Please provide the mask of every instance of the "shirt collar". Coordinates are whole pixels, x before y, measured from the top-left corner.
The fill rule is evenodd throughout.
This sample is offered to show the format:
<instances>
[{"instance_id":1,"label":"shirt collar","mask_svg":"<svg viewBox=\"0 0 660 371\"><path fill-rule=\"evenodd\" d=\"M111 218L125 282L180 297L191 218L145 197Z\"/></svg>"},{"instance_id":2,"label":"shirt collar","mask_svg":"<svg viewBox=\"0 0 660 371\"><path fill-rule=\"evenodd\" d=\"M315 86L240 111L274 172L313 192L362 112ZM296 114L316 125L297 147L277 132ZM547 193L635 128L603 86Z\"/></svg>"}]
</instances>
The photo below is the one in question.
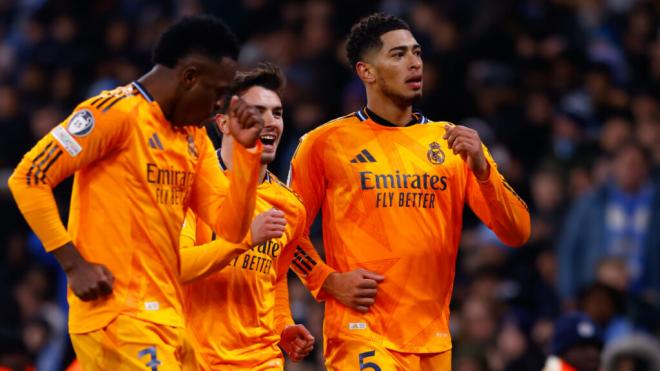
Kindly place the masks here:
<instances>
[{"instance_id":1,"label":"shirt collar","mask_svg":"<svg viewBox=\"0 0 660 371\"><path fill-rule=\"evenodd\" d=\"M143 95L146 100L150 103L154 101L154 100L150 93L137 81L133 81L132 84L138 91L142 95Z\"/></svg>"},{"instance_id":2,"label":"shirt collar","mask_svg":"<svg viewBox=\"0 0 660 371\"><path fill-rule=\"evenodd\" d=\"M369 118L376 123L380 125L391 127L402 127L399 125L397 125L379 116L367 107L365 107L356 113L359 118L363 121ZM428 122L428 119L419 112L413 112L411 120L403 127L411 126L417 124L424 124Z\"/></svg>"}]
</instances>

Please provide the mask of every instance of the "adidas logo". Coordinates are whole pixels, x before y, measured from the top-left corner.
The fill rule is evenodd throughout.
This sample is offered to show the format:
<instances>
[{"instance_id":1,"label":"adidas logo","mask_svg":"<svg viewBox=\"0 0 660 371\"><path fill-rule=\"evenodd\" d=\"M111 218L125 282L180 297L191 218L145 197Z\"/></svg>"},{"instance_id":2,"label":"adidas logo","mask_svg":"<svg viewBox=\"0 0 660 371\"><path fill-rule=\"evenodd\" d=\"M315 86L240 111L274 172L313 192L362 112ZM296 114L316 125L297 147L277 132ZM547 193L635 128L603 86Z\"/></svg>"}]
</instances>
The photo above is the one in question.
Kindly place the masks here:
<instances>
[{"instance_id":1,"label":"adidas logo","mask_svg":"<svg viewBox=\"0 0 660 371\"><path fill-rule=\"evenodd\" d=\"M154 133L149 139L148 141L149 145L152 149L158 149L163 150L164 148L157 134L158 133Z\"/></svg>"},{"instance_id":2,"label":"adidas logo","mask_svg":"<svg viewBox=\"0 0 660 371\"><path fill-rule=\"evenodd\" d=\"M363 149L363 150L349 162L354 163L364 163L369 162L373 163L377 162L373 156L365 149Z\"/></svg>"}]
</instances>

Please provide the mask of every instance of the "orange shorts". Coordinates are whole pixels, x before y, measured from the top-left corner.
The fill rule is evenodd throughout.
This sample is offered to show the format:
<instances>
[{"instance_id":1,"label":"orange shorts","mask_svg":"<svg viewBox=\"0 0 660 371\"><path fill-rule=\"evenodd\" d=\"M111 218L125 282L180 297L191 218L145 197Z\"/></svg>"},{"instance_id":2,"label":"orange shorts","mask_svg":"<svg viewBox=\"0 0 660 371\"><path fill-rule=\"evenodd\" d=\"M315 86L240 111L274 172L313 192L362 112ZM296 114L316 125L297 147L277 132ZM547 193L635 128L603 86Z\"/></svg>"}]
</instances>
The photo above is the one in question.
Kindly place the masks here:
<instances>
[{"instance_id":1,"label":"orange shorts","mask_svg":"<svg viewBox=\"0 0 660 371\"><path fill-rule=\"evenodd\" d=\"M144 371L197 370L198 366L196 355L183 328L160 325L125 315L120 315L104 328L83 334L71 334L71 340L80 366L85 370L140 370Z\"/></svg>"},{"instance_id":2,"label":"orange shorts","mask_svg":"<svg viewBox=\"0 0 660 371\"><path fill-rule=\"evenodd\" d=\"M371 343L367 340L349 339L330 339L326 341L325 358L325 363L328 371L445 371L451 370L451 350L439 353L404 353L389 349L377 344Z\"/></svg>"},{"instance_id":3,"label":"orange shorts","mask_svg":"<svg viewBox=\"0 0 660 371\"><path fill-rule=\"evenodd\" d=\"M281 357L269 359L262 362L259 362L241 365L242 364L233 364L226 362L220 362L207 359L204 360L204 363L200 363L200 369L206 371L280 371L284 370L284 360L282 356Z\"/></svg>"}]
</instances>

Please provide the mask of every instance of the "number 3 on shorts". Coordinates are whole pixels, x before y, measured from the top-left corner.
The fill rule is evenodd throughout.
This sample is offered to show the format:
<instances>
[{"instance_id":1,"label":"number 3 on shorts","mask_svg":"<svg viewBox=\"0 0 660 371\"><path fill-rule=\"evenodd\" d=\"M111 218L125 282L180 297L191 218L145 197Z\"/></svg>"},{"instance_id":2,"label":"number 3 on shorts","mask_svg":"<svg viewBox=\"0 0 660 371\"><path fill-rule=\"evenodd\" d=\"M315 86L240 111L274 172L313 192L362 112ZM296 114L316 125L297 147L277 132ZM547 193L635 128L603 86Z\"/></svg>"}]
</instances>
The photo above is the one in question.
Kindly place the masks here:
<instances>
[{"instance_id":1,"label":"number 3 on shorts","mask_svg":"<svg viewBox=\"0 0 660 371\"><path fill-rule=\"evenodd\" d=\"M370 351L364 352L359 354L359 360L360 370L366 370L381 371L381 368L376 364L372 362L365 362L365 359L369 357L375 356L375 350Z\"/></svg>"},{"instance_id":2,"label":"number 3 on shorts","mask_svg":"<svg viewBox=\"0 0 660 371\"><path fill-rule=\"evenodd\" d=\"M142 358L146 356L150 356L150 360L149 358L148 361L145 365L150 368L151 368L152 371L158 371L158 367L161 363L161 361L157 359L156 348L155 346L151 346L142 350L138 353L138 358Z\"/></svg>"}]
</instances>

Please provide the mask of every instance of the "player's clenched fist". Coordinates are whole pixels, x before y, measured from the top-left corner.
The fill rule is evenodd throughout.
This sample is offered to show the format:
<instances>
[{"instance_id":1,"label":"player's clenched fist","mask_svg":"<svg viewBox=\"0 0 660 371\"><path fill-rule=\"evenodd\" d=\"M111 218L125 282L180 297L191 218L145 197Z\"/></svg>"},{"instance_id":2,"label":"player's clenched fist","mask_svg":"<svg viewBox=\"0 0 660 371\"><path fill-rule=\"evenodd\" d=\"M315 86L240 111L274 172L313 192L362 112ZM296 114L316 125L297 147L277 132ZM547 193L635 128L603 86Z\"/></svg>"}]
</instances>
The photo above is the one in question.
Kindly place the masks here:
<instances>
[{"instance_id":1,"label":"player's clenched fist","mask_svg":"<svg viewBox=\"0 0 660 371\"><path fill-rule=\"evenodd\" d=\"M234 95L230 100L229 115L229 128L233 138L246 148L251 148L255 146L259 137L264 124L262 116L257 108L248 104L242 99Z\"/></svg>"},{"instance_id":2,"label":"player's clenched fist","mask_svg":"<svg viewBox=\"0 0 660 371\"><path fill-rule=\"evenodd\" d=\"M94 263L90 263L85 261L78 264L66 273L71 288L75 295L84 301L89 301L99 299L110 294L112 289L114 278L111 272L103 265Z\"/></svg>"},{"instance_id":3,"label":"player's clenched fist","mask_svg":"<svg viewBox=\"0 0 660 371\"><path fill-rule=\"evenodd\" d=\"M272 207L271 209L254 217L251 227L252 243L253 246L267 241L273 238L277 238L281 237L285 230L286 224L286 220L283 212Z\"/></svg>"},{"instance_id":4,"label":"player's clenched fist","mask_svg":"<svg viewBox=\"0 0 660 371\"><path fill-rule=\"evenodd\" d=\"M279 344L293 362L296 362L301 360L309 354L313 349L315 339L307 329L302 325L288 325L282 332L280 342Z\"/></svg>"},{"instance_id":5,"label":"player's clenched fist","mask_svg":"<svg viewBox=\"0 0 660 371\"><path fill-rule=\"evenodd\" d=\"M455 154L458 154L467 162L469 167L479 180L484 180L488 178L489 174L489 166L484 153L481 140L477 131L473 129L463 126L445 125L446 132L443 138L447 140L449 149Z\"/></svg>"},{"instance_id":6,"label":"player's clenched fist","mask_svg":"<svg viewBox=\"0 0 660 371\"><path fill-rule=\"evenodd\" d=\"M363 313L368 311L369 307L375 303L375 298L377 294L377 285L384 280L384 276L362 269L357 269L353 271L343 273L335 272L331 273L324 282L323 289L340 302L346 306Z\"/></svg>"},{"instance_id":7,"label":"player's clenched fist","mask_svg":"<svg viewBox=\"0 0 660 371\"><path fill-rule=\"evenodd\" d=\"M90 301L102 298L112 293L114 277L108 268L101 264L91 263L84 259L72 243L67 243L52 252L60 264L67 276L68 283L73 293L83 301Z\"/></svg>"}]
</instances>

